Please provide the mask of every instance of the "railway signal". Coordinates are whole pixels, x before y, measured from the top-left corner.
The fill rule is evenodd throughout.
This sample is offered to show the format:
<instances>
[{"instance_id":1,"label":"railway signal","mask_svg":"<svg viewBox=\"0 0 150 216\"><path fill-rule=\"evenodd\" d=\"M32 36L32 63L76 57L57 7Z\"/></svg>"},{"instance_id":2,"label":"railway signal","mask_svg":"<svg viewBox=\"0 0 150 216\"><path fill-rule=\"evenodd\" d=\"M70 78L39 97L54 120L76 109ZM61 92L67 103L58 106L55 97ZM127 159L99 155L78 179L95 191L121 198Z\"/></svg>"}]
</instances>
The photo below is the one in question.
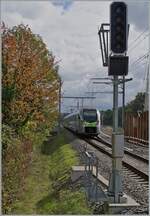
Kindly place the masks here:
<instances>
[{"instance_id":1,"label":"railway signal","mask_svg":"<svg viewBox=\"0 0 150 216\"><path fill-rule=\"evenodd\" d=\"M108 65L108 75L112 76L113 75L119 76L123 76L128 74L128 56L124 56L126 55L127 47L127 36L129 25L128 27L127 18L127 7L125 3L123 2L113 2L110 7L110 49L113 54L113 56L111 55L109 56Z\"/></svg>"},{"instance_id":2,"label":"railway signal","mask_svg":"<svg viewBox=\"0 0 150 216\"><path fill-rule=\"evenodd\" d=\"M122 179L121 170L122 172L122 159L123 155L124 137L123 130L120 132L118 129L118 86L121 82L123 85L122 90L123 88L123 108L125 101L125 84L126 80L124 76L128 74L128 56L126 56L129 27L127 20L127 5L123 2L118 2L114 1L110 6L110 24L107 24L107 27L111 26L108 30L104 29L104 25L106 28L106 23L101 24L101 28L99 29L98 34L100 38L100 46L102 57L103 66L108 66L108 75L113 77L112 81L113 85L113 125L112 144L113 148L112 149L112 172L109 181L108 194L110 198L112 197L113 202L122 202L124 198L122 198L123 194ZM108 41L108 31L110 34L110 44ZM121 115L124 119L124 110ZM117 76L122 76L121 81ZM107 38L104 37L106 33L107 33Z\"/></svg>"},{"instance_id":3,"label":"railway signal","mask_svg":"<svg viewBox=\"0 0 150 216\"><path fill-rule=\"evenodd\" d=\"M125 3L123 2L113 2L110 7L110 48L112 52L117 54L124 53L127 49L127 13L127 8Z\"/></svg>"},{"instance_id":4,"label":"railway signal","mask_svg":"<svg viewBox=\"0 0 150 216\"><path fill-rule=\"evenodd\" d=\"M128 67L129 57L127 56L111 56L110 55L109 60L108 75L110 76L115 75L119 76L123 76L128 74Z\"/></svg>"}]
</instances>

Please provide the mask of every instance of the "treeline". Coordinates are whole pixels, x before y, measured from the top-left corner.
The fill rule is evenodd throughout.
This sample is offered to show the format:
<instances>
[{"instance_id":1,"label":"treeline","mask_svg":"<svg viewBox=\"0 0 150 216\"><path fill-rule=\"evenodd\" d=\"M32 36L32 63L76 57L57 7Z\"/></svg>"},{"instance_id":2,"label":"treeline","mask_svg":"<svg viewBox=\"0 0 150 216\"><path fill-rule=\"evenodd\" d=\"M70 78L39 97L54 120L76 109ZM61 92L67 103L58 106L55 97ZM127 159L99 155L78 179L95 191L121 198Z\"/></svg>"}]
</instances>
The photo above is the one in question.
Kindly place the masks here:
<instances>
[{"instance_id":1,"label":"treeline","mask_svg":"<svg viewBox=\"0 0 150 216\"><path fill-rule=\"evenodd\" d=\"M27 26L21 25L11 28L7 28L3 23L2 30L2 207L3 213L8 214L11 212L12 204L19 196L23 189L24 180L28 172L28 168L32 158L32 152L34 145L37 145L45 140L50 133L54 126L58 117L58 104L59 84L58 65L52 53L48 49L40 36L32 33L31 29Z\"/></svg>"},{"instance_id":2,"label":"treeline","mask_svg":"<svg viewBox=\"0 0 150 216\"><path fill-rule=\"evenodd\" d=\"M145 93L140 92L136 95L135 99L128 103L127 104L125 107L125 112L134 113L132 114L137 115L138 111L139 111L143 112L144 110L145 94ZM109 109L105 111L102 110L101 113L102 119L102 123L103 125L107 125L112 126L113 124L113 111L110 109ZM121 126L122 122L122 107L119 107L118 110L118 118L119 126Z\"/></svg>"}]
</instances>

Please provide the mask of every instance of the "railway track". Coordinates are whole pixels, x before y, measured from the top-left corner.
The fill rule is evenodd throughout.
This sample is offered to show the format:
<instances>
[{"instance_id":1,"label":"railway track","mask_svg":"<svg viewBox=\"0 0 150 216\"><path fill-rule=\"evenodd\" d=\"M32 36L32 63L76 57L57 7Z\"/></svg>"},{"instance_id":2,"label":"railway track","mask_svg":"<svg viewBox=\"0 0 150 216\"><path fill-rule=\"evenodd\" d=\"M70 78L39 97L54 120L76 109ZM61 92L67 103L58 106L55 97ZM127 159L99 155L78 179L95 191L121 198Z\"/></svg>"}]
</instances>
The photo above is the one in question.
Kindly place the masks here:
<instances>
[{"instance_id":1,"label":"railway track","mask_svg":"<svg viewBox=\"0 0 150 216\"><path fill-rule=\"evenodd\" d=\"M125 141L124 145L125 145L124 149L134 153L134 154L136 153L138 155L143 156L143 158L145 158L149 159L149 146L147 145L143 145L139 143L137 144L138 143L134 143L134 144L127 141L127 139L125 139ZM100 137L109 142L110 142L111 138L110 130L109 132L108 130L109 134L108 136L107 132L103 132L103 127L101 130Z\"/></svg>"},{"instance_id":2,"label":"railway track","mask_svg":"<svg viewBox=\"0 0 150 216\"><path fill-rule=\"evenodd\" d=\"M148 187L148 182L149 178L148 171L148 166L147 162L143 161L140 160L142 159L133 158L131 155L130 157L125 155L123 161L122 160L123 170L124 172L128 172L128 174L138 180L138 182L144 183L142 184L147 187ZM111 146L106 145L103 143L99 141L98 142L96 137L96 141L95 143L95 138L93 139L84 138L85 141L89 143L89 144L93 146L98 150L112 158L112 153ZM138 164L140 164L140 167L138 167Z\"/></svg>"},{"instance_id":3,"label":"railway track","mask_svg":"<svg viewBox=\"0 0 150 216\"><path fill-rule=\"evenodd\" d=\"M138 182L148 189L149 184L148 165L148 160L141 157L139 155L131 154L126 150L123 161L122 162L123 168L123 172L127 174L133 178ZM74 135L79 137L79 138L84 140L86 142L94 147L99 151L112 158L112 153L111 144L107 139L107 141L103 139L100 137L89 138L82 136L77 135L76 133L69 129L69 131L73 133Z\"/></svg>"},{"instance_id":4,"label":"railway track","mask_svg":"<svg viewBox=\"0 0 150 216\"><path fill-rule=\"evenodd\" d=\"M146 158L132 152L131 152L129 148L124 147L124 153L131 156L132 157L148 164L149 163L149 159ZM94 139L103 143L109 147L111 148L112 145L110 141L111 137L110 136L108 137L109 136L105 137L108 139L104 139L101 135L98 137L94 138Z\"/></svg>"}]
</instances>

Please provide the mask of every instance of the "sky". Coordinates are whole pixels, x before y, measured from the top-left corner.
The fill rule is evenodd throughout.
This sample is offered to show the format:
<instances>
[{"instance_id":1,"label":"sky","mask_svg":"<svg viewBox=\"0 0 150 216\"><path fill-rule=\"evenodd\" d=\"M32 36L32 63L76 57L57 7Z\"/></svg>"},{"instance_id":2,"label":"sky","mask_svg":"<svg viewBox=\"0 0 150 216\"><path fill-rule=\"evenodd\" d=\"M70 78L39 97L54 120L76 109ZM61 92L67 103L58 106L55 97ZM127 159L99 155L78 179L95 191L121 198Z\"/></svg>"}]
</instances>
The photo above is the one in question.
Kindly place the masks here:
<instances>
[{"instance_id":1,"label":"sky","mask_svg":"<svg viewBox=\"0 0 150 216\"><path fill-rule=\"evenodd\" d=\"M59 73L63 81L62 92L62 96L92 96L86 93L88 91L112 91L112 87L105 84L100 85L92 84L89 78L98 77L108 77L108 68L102 66L102 62L100 48L99 44L98 29L102 23L109 23L109 8L111 1L89 1L57 0L49 0L45 1L35 0L18 1L8 0L2 0L1 7L2 16L1 18L9 28L10 27L22 23L29 26L34 34L39 34L47 45L48 49L52 51L58 61L60 60L59 67ZM125 77L134 79L126 84L126 103L134 99L137 92L145 91L146 85L146 80L148 68L148 58L143 56L149 52L149 35L148 10L150 9L148 1L137 0L135 1L126 1L128 8L128 22L130 26L128 43L129 69L128 76ZM97 99L84 101L84 106L93 106L105 110L112 107L113 98L112 94L96 94ZM62 99L62 111L67 112L72 108L77 105L77 100L73 99ZM121 94L119 97L119 105L121 105Z\"/></svg>"}]
</instances>

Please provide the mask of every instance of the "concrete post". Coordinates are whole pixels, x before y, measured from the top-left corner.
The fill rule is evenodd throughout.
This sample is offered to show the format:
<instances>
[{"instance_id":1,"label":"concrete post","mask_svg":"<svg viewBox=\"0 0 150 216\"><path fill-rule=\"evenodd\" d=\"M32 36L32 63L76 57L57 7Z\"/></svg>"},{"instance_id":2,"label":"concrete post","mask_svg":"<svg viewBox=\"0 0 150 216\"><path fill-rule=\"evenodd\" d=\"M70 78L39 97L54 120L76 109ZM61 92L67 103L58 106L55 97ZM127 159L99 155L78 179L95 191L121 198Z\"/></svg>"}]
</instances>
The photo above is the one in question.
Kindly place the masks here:
<instances>
[{"instance_id":1,"label":"concrete post","mask_svg":"<svg viewBox=\"0 0 150 216\"><path fill-rule=\"evenodd\" d=\"M110 197L112 202L119 203L120 203L120 198L123 194L122 183L122 177L121 173L122 169L122 162L124 147L124 136L118 132L118 76L114 76L113 89L113 125L112 144L112 171L109 182L108 194Z\"/></svg>"},{"instance_id":2,"label":"concrete post","mask_svg":"<svg viewBox=\"0 0 150 216\"><path fill-rule=\"evenodd\" d=\"M118 76L114 76L113 89L113 132L117 132L118 130Z\"/></svg>"}]
</instances>

